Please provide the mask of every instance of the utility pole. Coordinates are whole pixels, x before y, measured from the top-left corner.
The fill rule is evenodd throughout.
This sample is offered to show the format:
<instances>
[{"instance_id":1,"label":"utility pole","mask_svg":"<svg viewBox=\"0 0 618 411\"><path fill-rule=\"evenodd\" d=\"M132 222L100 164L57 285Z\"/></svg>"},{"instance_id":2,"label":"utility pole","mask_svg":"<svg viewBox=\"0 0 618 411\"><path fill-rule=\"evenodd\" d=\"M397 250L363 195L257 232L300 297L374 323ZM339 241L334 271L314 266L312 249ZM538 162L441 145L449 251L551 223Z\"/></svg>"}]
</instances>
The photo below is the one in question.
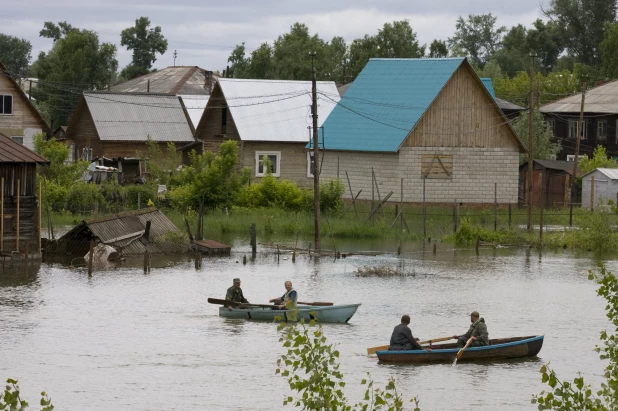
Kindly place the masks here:
<instances>
[{"instance_id":1,"label":"utility pole","mask_svg":"<svg viewBox=\"0 0 618 411\"><path fill-rule=\"evenodd\" d=\"M173 58L174 60L174 66L175 68L175 63L177 56L177 50L174 50Z\"/></svg>"},{"instance_id":2,"label":"utility pole","mask_svg":"<svg viewBox=\"0 0 618 411\"><path fill-rule=\"evenodd\" d=\"M529 110L529 130L528 161L528 188L527 205L528 209L527 218L527 228L529 232L532 228L532 209L533 201L532 203L533 189L533 164L534 160L533 149L533 143L534 137L533 130L534 108L534 59L537 55L533 50L530 53L531 62L530 69L530 87Z\"/></svg>"},{"instance_id":3,"label":"utility pole","mask_svg":"<svg viewBox=\"0 0 618 411\"><path fill-rule=\"evenodd\" d=\"M317 100L316 68L314 62L316 54L315 52L309 52L312 60L312 99L313 139L313 155L314 194L314 225L315 237L314 241L315 245L314 247L317 252L321 252L320 231L320 196L319 173L320 171L318 166L319 162L318 139L318 123Z\"/></svg>"},{"instance_id":4,"label":"utility pole","mask_svg":"<svg viewBox=\"0 0 618 411\"><path fill-rule=\"evenodd\" d=\"M586 88L585 84L582 88L581 99L580 114L578 124L578 128L576 140L575 156L574 159L573 174L571 184L571 203L573 202L575 194L574 190L576 186L575 183L579 152L580 144L580 140L583 136L583 118L585 99Z\"/></svg>"}]
</instances>

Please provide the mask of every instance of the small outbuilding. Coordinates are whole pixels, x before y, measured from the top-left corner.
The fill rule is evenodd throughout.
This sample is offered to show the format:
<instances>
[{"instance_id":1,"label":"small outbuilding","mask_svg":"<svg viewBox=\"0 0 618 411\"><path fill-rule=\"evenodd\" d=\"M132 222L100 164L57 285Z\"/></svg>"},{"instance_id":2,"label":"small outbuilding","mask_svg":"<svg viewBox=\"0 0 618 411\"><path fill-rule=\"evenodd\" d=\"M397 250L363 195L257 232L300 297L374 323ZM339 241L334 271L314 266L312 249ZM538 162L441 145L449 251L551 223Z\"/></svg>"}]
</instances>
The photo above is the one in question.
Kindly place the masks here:
<instances>
[{"instance_id":1,"label":"small outbuilding","mask_svg":"<svg viewBox=\"0 0 618 411\"><path fill-rule=\"evenodd\" d=\"M569 196L571 185L573 181L573 162L560 160L534 160L533 169L533 184L534 188L533 192L532 203L534 207L540 207L542 202L544 208L551 208L568 206L569 202L579 203L579 193L571 200ZM519 204L523 206L527 204L527 195L528 161L519 166ZM581 177L582 173L579 167L577 169L577 177Z\"/></svg>"},{"instance_id":2,"label":"small outbuilding","mask_svg":"<svg viewBox=\"0 0 618 411\"><path fill-rule=\"evenodd\" d=\"M6 254L16 251L22 253L27 252L31 255L39 255L40 223L40 207L36 184L36 170L37 164L49 164L49 161L8 136L0 133L0 254Z\"/></svg>"},{"instance_id":3,"label":"small outbuilding","mask_svg":"<svg viewBox=\"0 0 618 411\"><path fill-rule=\"evenodd\" d=\"M618 204L618 169L603 168L599 168L586 174L582 178L582 208L591 209L596 209L600 206L605 205L611 200L614 204Z\"/></svg>"}]
</instances>

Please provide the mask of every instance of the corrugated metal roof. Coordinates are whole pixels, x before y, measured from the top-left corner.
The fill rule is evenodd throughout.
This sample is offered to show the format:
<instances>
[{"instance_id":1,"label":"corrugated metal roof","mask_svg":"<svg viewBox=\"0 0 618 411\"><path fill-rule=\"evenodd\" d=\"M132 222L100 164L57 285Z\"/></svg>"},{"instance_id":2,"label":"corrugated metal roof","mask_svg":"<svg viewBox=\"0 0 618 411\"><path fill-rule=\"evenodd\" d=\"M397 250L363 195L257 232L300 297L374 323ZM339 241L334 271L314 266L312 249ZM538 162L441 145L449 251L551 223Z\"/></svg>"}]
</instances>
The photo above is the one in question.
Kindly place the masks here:
<instances>
[{"instance_id":1,"label":"corrugated metal roof","mask_svg":"<svg viewBox=\"0 0 618 411\"><path fill-rule=\"evenodd\" d=\"M1 133L0 134L0 163L28 163L49 164L49 161L33 151L9 137Z\"/></svg>"},{"instance_id":2,"label":"corrugated metal roof","mask_svg":"<svg viewBox=\"0 0 618 411\"><path fill-rule=\"evenodd\" d=\"M205 70L195 66L177 66L173 67L167 67L110 87L110 91L115 92L144 93L148 92L148 81L150 80L149 92L153 93L176 94L209 95L211 90L205 87L206 79ZM217 76L213 74L211 88L213 87Z\"/></svg>"},{"instance_id":3,"label":"corrugated metal roof","mask_svg":"<svg viewBox=\"0 0 618 411\"><path fill-rule=\"evenodd\" d=\"M111 141L146 141L149 135L153 141L174 142L187 142L194 141L193 135L184 111L177 96L171 95L159 95L151 93L140 94L98 93L84 93L84 97L95 124L100 139Z\"/></svg>"},{"instance_id":4,"label":"corrugated metal roof","mask_svg":"<svg viewBox=\"0 0 618 411\"><path fill-rule=\"evenodd\" d=\"M191 95L179 95L183 100L186 109L192 122L193 127L197 128L200 120L206 108L207 104L209 100L209 96Z\"/></svg>"},{"instance_id":5,"label":"corrugated metal roof","mask_svg":"<svg viewBox=\"0 0 618 411\"><path fill-rule=\"evenodd\" d=\"M518 105L509 101L499 98L496 97L495 100L501 110L516 110L521 111L526 110L526 108Z\"/></svg>"},{"instance_id":6,"label":"corrugated metal roof","mask_svg":"<svg viewBox=\"0 0 618 411\"><path fill-rule=\"evenodd\" d=\"M238 130L241 140L250 141L307 142L310 134L308 128L312 124L311 109L312 101L311 97L312 85L310 81L256 80L232 79L223 78L218 80L235 124ZM332 82L317 82L318 96L318 126L322 125L340 99L336 84Z\"/></svg>"},{"instance_id":7,"label":"corrugated metal roof","mask_svg":"<svg viewBox=\"0 0 618 411\"><path fill-rule=\"evenodd\" d=\"M178 229L168 218L155 208L148 208L111 215L96 219L87 220L83 222L100 241L119 249L124 256L135 255L142 255L147 250L152 253L175 253L183 251L183 246L169 239L165 240L166 233L181 233ZM147 221L151 221L150 233L149 237L150 241L145 246L139 239L145 229Z\"/></svg>"},{"instance_id":8,"label":"corrugated metal roof","mask_svg":"<svg viewBox=\"0 0 618 411\"><path fill-rule=\"evenodd\" d=\"M480 78L483 83L483 84L493 98L496 99L495 91L494 91L492 82L491 78Z\"/></svg>"},{"instance_id":9,"label":"corrugated metal roof","mask_svg":"<svg viewBox=\"0 0 618 411\"><path fill-rule=\"evenodd\" d=\"M404 140L459 66L463 63L464 58L424 59L371 59L324 123L325 137L325 149L382 152L396 152Z\"/></svg>"},{"instance_id":10,"label":"corrugated metal roof","mask_svg":"<svg viewBox=\"0 0 618 411\"><path fill-rule=\"evenodd\" d=\"M609 179L614 180L618 179L618 169L606 168L598 168L586 174L585 175L581 177L584 178L589 175L597 171L607 176Z\"/></svg>"},{"instance_id":11,"label":"corrugated metal roof","mask_svg":"<svg viewBox=\"0 0 618 411\"><path fill-rule=\"evenodd\" d=\"M538 164L547 169L556 170L560 170L572 175L573 171L573 161L557 160L534 160L534 163ZM527 169L528 163L526 162L520 165L520 169ZM580 168L578 162L577 171L577 175L580 176L583 174Z\"/></svg>"},{"instance_id":12,"label":"corrugated metal roof","mask_svg":"<svg viewBox=\"0 0 618 411\"><path fill-rule=\"evenodd\" d=\"M618 113L618 80L610 82L586 91L584 110L585 112L614 114ZM544 113L579 113L581 106L581 92L548 104L541 107L540 111Z\"/></svg>"}]
</instances>

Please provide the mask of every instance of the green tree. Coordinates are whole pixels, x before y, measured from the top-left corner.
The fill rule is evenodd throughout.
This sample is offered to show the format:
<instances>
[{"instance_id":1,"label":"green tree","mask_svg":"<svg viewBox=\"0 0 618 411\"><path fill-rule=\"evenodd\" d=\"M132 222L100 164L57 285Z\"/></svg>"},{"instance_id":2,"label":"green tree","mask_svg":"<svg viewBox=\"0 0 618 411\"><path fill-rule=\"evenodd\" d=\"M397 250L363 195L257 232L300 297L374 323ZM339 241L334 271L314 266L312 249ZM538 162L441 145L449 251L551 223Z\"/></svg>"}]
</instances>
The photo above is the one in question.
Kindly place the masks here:
<instances>
[{"instance_id":1,"label":"green tree","mask_svg":"<svg viewBox=\"0 0 618 411\"><path fill-rule=\"evenodd\" d=\"M241 72L244 78L265 79L273 79L277 78L273 60L273 50L272 46L265 42L252 52L247 64L247 68L245 73Z\"/></svg>"},{"instance_id":2,"label":"green tree","mask_svg":"<svg viewBox=\"0 0 618 411\"><path fill-rule=\"evenodd\" d=\"M434 40L433 40L429 47L429 57L432 58L441 58L448 57L448 47L445 41L436 39Z\"/></svg>"},{"instance_id":3,"label":"green tree","mask_svg":"<svg viewBox=\"0 0 618 411\"><path fill-rule=\"evenodd\" d=\"M36 152L45 158L50 161L50 165L42 166L38 169L38 174L43 177L52 182L67 188L71 186L83 173L88 168L88 161L67 162L69 155L69 149L65 144L58 142L54 137L46 141L44 133L38 133L34 138L34 147Z\"/></svg>"},{"instance_id":4,"label":"green tree","mask_svg":"<svg viewBox=\"0 0 618 411\"><path fill-rule=\"evenodd\" d=\"M27 39L20 39L14 36L4 34L0 33L0 59L8 71L12 75L25 75L27 74L31 58L32 45Z\"/></svg>"},{"instance_id":5,"label":"green tree","mask_svg":"<svg viewBox=\"0 0 618 411\"><path fill-rule=\"evenodd\" d=\"M38 36L52 39L55 43L58 39L65 38L71 31L78 30L70 24L65 21L63 22L59 22L57 25L52 22L44 22L44 28L40 32Z\"/></svg>"},{"instance_id":6,"label":"green tree","mask_svg":"<svg viewBox=\"0 0 618 411\"><path fill-rule=\"evenodd\" d=\"M328 79L329 73L325 69L330 65L327 63L329 56L328 47L328 43L323 40L315 33L312 37L306 24L296 23L291 26L290 32L279 36L274 43L273 58L273 62L277 74L277 78L287 80L310 80L312 76L311 58L309 56L309 52L315 52L316 56L315 64L317 68L319 79Z\"/></svg>"},{"instance_id":7,"label":"green tree","mask_svg":"<svg viewBox=\"0 0 618 411\"><path fill-rule=\"evenodd\" d=\"M97 89L104 89L115 75L118 65L116 58L116 47L109 43L100 43L97 33L88 30L72 29L63 37L57 39L48 53L41 52L31 68L32 75L39 77L39 86L32 90L40 109L49 116L48 121L52 124L52 128L67 124L69 116L73 111L83 91Z\"/></svg>"},{"instance_id":8,"label":"green tree","mask_svg":"<svg viewBox=\"0 0 618 411\"><path fill-rule=\"evenodd\" d=\"M497 18L490 13L481 15L469 15L467 20L460 16L457 21L455 35L447 40L450 47L463 50L478 66L482 68L496 51L501 47L502 37L507 28L503 26L496 28Z\"/></svg>"},{"instance_id":9,"label":"green tree","mask_svg":"<svg viewBox=\"0 0 618 411\"><path fill-rule=\"evenodd\" d=\"M535 110L533 116L534 159L539 160L546 160L555 159L557 154L561 148L560 144L550 142L553 135L551 127L545 122L544 117L539 111ZM519 137L525 147L528 147L529 135L529 113L521 113L519 117L513 122L512 127ZM528 153L520 155L520 165L528 160Z\"/></svg>"},{"instance_id":10,"label":"green tree","mask_svg":"<svg viewBox=\"0 0 618 411\"><path fill-rule=\"evenodd\" d=\"M568 55L574 58L578 62L599 69L601 61L600 45L603 41L607 23L616 21L616 0L551 0L548 9L543 12L555 23L559 30Z\"/></svg>"},{"instance_id":11,"label":"green tree","mask_svg":"<svg viewBox=\"0 0 618 411\"><path fill-rule=\"evenodd\" d=\"M598 168L618 168L618 165L614 159L608 157L605 147L598 145L595 149L593 153L593 157L589 159L585 155L579 162L579 167L584 174L592 171Z\"/></svg>"},{"instance_id":12,"label":"green tree","mask_svg":"<svg viewBox=\"0 0 618 411\"><path fill-rule=\"evenodd\" d=\"M133 50L132 62L122 70L121 77L131 79L149 72L153 64L156 60L156 53L164 54L169 44L162 34L160 25L149 29L151 23L148 17L141 17L135 21L135 26L125 29L121 33L121 45L126 46L128 50Z\"/></svg>"},{"instance_id":13,"label":"green tree","mask_svg":"<svg viewBox=\"0 0 618 411\"><path fill-rule=\"evenodd\" d=\"M15 411L25 411L29 406L28 402L24 400L20 397L20 391L18 381L13 379L9 378L6 383L7 384L4 391L0 397L0 410ZM40 411L52 411L54 407L51 402L51 400L45 392L41 392L41 397L40 404L42 407Z\"/></svg>"},{"instance_id":14,"label":"green tree","mask_svg":"<svg viewBox=\"0 0 618 411\"><path fill-rule=\"evenodd\" d=\"M554 68L560 55L563 51L562 40L558 26L554 22L550 21L546 23L538 18L533 24L533 28L529 29L527 33L526 43L529 50L535 50L537 57L536 64L545 75L555 69Z\"/></svg>"},{"instance_id":15,"label":"green tree","mask_svg":"<svg viewBox=\"0 0 618 411\"><path fill-rule=\"evenodd\" d=\"M517 72L526 70L530 65L529 48L527 42L528 31L525 27L520 24L511 28L504 37L502 43L502 48L496 51L491 57L491 61L495 61L501 68L504 73L512 78Z\"/></svg>"},{"instance_id":16,"label":"green tree","mask_svg":"<svg viewBox=\"0 0 618 411\"><path fill-rule=\"evenodd\" d=\"M614 327L612 331L602 331L599 338L603 343L602 347L597 346L596 350L600 355L600 359L608 361L604 376L605 380L598 389L593 389L592 385L586 383L584 377L580 375L571 381L564 381L559 379L555 371L546 364L541 367L542 382L549 386L548 392L543 391L537 396L533 396L532 403L537 404L539 410L580 411L608 411L618 409L618 278L611 272L601 263L598 271L589 270L589 279L595 281L599 286L597 294L607 300L606 315Z\"/></svg>"},{"instance_id":17,"label":"green tree","mask_svg":"<svg viewBox=\"0 0 618 411\"><path fill-rule=\"evenodd\" d=\"M618 78L618 22L606 23L604 38L600 45L601 57L602 63L601 68L603 75L611 79Z\"/></svg>"},{"instance_id":18,"label":"green tree","mask_svg":"<svg viewBox=\"0 0 618 411\"><path fill-rule=\"evenodd\" d=\"M162 150L159 142L152 140L148 135L146 144L147 148L145 159L146 165L152 179L159 184L168 184L171 177L177 174L177 169L182 163L181 157L176 150L176 147L173 142L168 142L165 150Z\"/></svg>"},{"instance_id":19,"label":"green tree","mask_svg":"<svg viewBox=\"0 0 618 411\"><path fill-rule=\"evenodd\" d=\"M316 326L316 322L312 320L307 327L302 319L298 325L280 324L278 328L282 333L282 345L286 350L286 354L280 356L277 362L276 373L287 379L290 389L298 393L299 397L285 396L283 405L291 404L304 410L338 410L342 411L361 410L379 410L398 411L403 410L403 398L397 391L394 378L390 379L384 390L375 387L368 373L368 379L363 379L360 384L368 385L363 400L353 406L349 404L343 390L346 385L338 360L339 352L333 344L328 344L321 324ZM420 411L418 400L415 396L411 401L415 406L414 411Z\"/></svg>"},{"instance_id":20,"label":"green tree","mask_svg":"<svg viewBox=\"0 0 618 411\"><path fill-rule=\"evenodd\" d=\"M379 49L376 37L374 36L365 35L364 37L353 40L349 49L349 70L351 77L356 77L363 69L371 57L379 57Z\"/></svg>"},{"instance_id":21,"label":"green tree","mask_svg":"<svg viewBox=\"0 0 618 411\"><path fill-rule=\"evenodd\" d=\"M230 69L231 73L231 77L238 78L246 78L246 74L247 70L250 60L246 58L245 54L246 50L244 41L242 44L236 46L229 57L227 61L231 64Z\"/></svg>"}]
</instances>

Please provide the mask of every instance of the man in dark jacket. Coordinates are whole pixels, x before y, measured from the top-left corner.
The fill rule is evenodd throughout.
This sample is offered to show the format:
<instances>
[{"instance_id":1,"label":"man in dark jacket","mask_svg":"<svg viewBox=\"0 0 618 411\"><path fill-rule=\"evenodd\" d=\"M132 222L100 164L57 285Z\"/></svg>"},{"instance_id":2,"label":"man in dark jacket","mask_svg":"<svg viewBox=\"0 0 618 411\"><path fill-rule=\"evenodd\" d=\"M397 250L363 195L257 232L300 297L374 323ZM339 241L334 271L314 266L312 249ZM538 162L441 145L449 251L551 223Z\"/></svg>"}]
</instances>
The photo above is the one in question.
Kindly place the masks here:
<instances>
[{"instance_id":1,"label":"man in dark jacket","mask_svg":"<svg viewBox=\"0 0 618 411\"><path fill-rule=\"evenodd\" d=\"M422 350L431 351L431 349L425 349L418 343L418 339L414 338L410 329L408 326L410 323L410 317L407 315L403 315L401 319L401 324L397 325L394 329L391 337L390 342L389 350Z\"/></svg>"},{"instance_id":2,"label":"man in dark jacket","mask_svg":"<svg viewBox=\"0 0 618 411\"><path fill-rule=\"evenodd\" d=\"M233 278L233 286L228 288L225 299L233 302L246 303L250 303L244 296L241 288L240 287L240 283L241 283L239 278ZM227 306L228 310L231 311L233 307Z\"/></svg>"},{"instance_id":3,"label":"man in dark jacket","mask_svg":"<svg viewBox=\"0 0 618 411\"><path fill-rule=\"evenodd\" d=\"M470 316L472 324L468 330L465 334L459 336L455 335L452 338L457 340L458 347L464 347L469 339L473 339L469 346L470 347L485 346L489 345L489 341L487 327L483 318L480 318L479 312L473 311Z\"/></svg>"}]
</instances>

